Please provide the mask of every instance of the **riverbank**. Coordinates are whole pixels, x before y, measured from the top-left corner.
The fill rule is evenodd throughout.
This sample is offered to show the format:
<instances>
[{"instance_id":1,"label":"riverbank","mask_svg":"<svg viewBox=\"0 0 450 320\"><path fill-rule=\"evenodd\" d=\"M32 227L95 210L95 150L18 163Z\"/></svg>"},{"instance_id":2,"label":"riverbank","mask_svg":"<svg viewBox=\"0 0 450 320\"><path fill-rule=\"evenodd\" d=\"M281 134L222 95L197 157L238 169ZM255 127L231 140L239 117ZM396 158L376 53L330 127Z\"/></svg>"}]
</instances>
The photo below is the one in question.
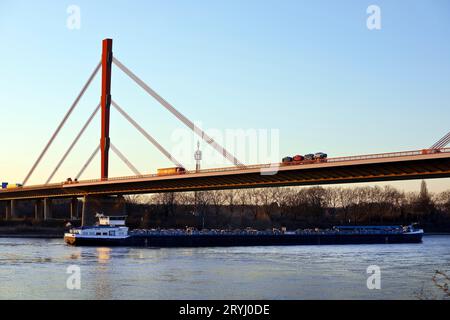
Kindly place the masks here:
<instances>
[{"instance_id":1,"label":"riverbank","mask_svg":"<svg viewBox=\"0 0 450 320\"><path fill-rule=\"evenodd\" d=\"M47 227L33 226L21 225L19 226L4 226L0 227L0 238L40 238L47 239L58 238L62 238L65 232L65 228L55 227Z\"/></svg>"},{"instance_id":2,"label":"riverbank","mask_svg":"<svg viewBox=\"0 0 450 320\"><path fill-rule=\"evenodd\" d=\"M0 238L18 238L16 239L23 238L27 238L46 239L56 239L64 237L62 236L64 235L48 234L0 234Z\"/></svg>"}]
</instances>

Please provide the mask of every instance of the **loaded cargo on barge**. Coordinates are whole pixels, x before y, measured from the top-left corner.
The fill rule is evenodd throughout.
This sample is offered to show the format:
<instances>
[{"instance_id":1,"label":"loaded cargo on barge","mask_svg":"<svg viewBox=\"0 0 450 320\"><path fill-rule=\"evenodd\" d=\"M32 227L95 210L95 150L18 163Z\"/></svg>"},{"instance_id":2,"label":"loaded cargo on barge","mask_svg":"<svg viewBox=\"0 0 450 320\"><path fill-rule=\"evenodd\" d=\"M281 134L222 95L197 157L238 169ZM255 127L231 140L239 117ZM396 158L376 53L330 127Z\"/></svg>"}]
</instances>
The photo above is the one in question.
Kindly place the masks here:
<instances>
[{"instance_id":1,"label":"loaded cargo on barge","mask_svg":"<svg viewBox=\"0 0 450 320\"><path fill-rule=\"evenodd\" d=\"M239 230L196 230L189 228L182 230L177 229L149 230L130 230L125 225L125 217L111 217L100 215L98 225L71 229L64 237L65 242L70 245L103 246L137 246L160 247L202 247L225 246L257 246L280 245L310 245L345 244L382 244L405 243L418 243L422 241L423 231L414 225L406 226L337 226L331 229L323 230L316 229L312 230L306 229L291 231L273 229L269 231L259 231L251 229Z\"/></svg>"}]
</instances>

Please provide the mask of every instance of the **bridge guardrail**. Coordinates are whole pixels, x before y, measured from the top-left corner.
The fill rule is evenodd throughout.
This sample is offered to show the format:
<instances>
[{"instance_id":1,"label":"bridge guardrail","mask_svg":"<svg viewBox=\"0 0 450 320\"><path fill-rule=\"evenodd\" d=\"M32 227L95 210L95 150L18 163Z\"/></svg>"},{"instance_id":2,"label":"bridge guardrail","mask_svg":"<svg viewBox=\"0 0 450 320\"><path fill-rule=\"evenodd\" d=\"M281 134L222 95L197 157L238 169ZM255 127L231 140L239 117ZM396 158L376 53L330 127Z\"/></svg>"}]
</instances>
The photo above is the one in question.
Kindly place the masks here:
<instances>
[{"instance_id":1,"label":"bridge guardrail","mask_svg":"<svg viewBox=\"0 0 450 320\"><path fill-rule=\"evenodd\" d=\"M330 158L327 159L327 163L345 162L349 161L364 160L388 158L395 158L407 156L417 156L427 154L446 153L450 153L450 148L442 148L438 149L426 149L409 151L373 154L354 156L350 156ZM269 164L249 165L241 167L228 167L205 169L199 171L193 170L186 171L185 175L194 175L200 173L223 172L238 171L256 169L262 169L271 168L275 165L282 165L276 163L274 164ZM145 174L147 175L113 177L106 179L95 179L81 180L76 183L71 182L74 184L95 183L105 181L110 181L133 180L156 177L161 177L157 174ZM20 188L21 190L26 189L34 189L62 186L66 183L61 182L59 183L44 184L40 185L26 186ZM0 189L0 192L9 190L10 191L14 191L18 189ZM428 151L430 153L423 153Z\"/></svg>"}]
</instances>

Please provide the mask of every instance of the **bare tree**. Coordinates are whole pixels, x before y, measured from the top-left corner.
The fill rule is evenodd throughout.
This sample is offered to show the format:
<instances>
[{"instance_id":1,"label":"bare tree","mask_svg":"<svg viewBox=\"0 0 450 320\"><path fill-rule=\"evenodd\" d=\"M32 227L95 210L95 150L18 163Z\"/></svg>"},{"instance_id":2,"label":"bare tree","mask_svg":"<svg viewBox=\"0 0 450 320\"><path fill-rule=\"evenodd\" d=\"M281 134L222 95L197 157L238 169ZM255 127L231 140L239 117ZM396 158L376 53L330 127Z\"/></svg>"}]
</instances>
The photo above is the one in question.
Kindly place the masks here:
<instances>
[{"instance_id":1,"label":"bare tree","mask_svg":"<svg viewBox=\"0 0 450 320\"><path fill-rule=\"evenodd\" d=\"M448 190L436 195L433 199L433 201L441 211L443 211L450 215L450 190Z\"/></svg>"},{"instance_id":2,"label":"bare tree","mask_svg":"<svg viewBox=\"0 0 450 320\"><path fill-rule=\"evenodd\" d=\"M127 204L144 204L149 202L150 197L146 195L142 195L136 194L138 195L128 195L124 196L124 198Z\"/></svg>"},{"instance_id":3,"label":"bare tree","mask_svg":"<svg viewBox=\"0 0 450 320\"><path fill-rule=\"evenodd\" d=\"M167 193L164 193L156 194L153 199L156 203L157 205L161 207L163 211L166 218L170 216L174 216L175 215L176 205L176 198L175 193L171 192Z\"/></svg>"},{"instance_id":4,"label":"bare tree","mask_svg":"<svg viewBox=\"0 0 450 320\"><path fill-rule=\"evenodd\" d=\"M343 188L338 191L340 191L338 196L341 207L344 213L344 223L348 223L349 210L351 206L353 203L353 191L349 189L345 188Z\"/></svg>"},{"instance_id":5,"label":"bare tree","mask_svg":"<svg viewBox=\"0 0 450 320\"><path fill-rule=\"evenodd\" d=\"M225 203L226 199L226 195L224 191L220 190L214 190L212 191L207 191L209 194L209 198L212 206L214 210L215 215L218 216L220 212L220 210Z\"/></svg>"}]
</instances>

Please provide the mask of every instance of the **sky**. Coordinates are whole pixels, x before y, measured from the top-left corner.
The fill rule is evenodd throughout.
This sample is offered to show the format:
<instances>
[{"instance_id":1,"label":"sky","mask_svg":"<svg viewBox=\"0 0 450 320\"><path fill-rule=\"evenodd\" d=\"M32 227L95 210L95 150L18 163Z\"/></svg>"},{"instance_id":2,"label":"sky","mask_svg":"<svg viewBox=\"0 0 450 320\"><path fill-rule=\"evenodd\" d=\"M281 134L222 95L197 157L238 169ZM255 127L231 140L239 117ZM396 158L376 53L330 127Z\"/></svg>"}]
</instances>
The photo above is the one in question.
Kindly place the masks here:
<instances>
[{"instance_id":1,"label":"sky","mask_svg":"<svg viewBox=\"0 0 450 320\"><path fill-rule=\"evenodd\" d=\"M112 38L114 55L177 109L224 144L228 146L227 133L246 132L250 138L243 140L244 149L235 149L239 159L248 164L268 162L261 150L253 147L270 141L271 158L322 151L331 157L422 149L430 146L450 130L450 2L446 0L372 1L359 0L337 1L262 0L172 1L18 1L0 0L0 103L1 135L0 180L14 182L22 181L100 59L102 38ZM111 97L162 145L189 169L194 167L193 155L197 140L182 123L138 87L117 68L113 68ZM29 184L43 184L100 100L100 79L98 75L31 178ZM173 165L116 112L111 110L111 142L143 173L154 173L156 169ZM52 181L57 182L76 175L99 143L100 121L98 114ZM219 159L211 148L202 142L203 168L229 166L225 160ZM372 30L367 27L367 9L371 4L380 7L381 28ZM133 174L115 155L111 154L110 176L125 176ZM450 189L449 178L428 181L430 191ZM81 178L99 178L99 159L98 155ZM419 190L420 180L388 183L406 190ZM79 10L79 27L74 21L73 5Z\"/></svg>"}]
</instances>

